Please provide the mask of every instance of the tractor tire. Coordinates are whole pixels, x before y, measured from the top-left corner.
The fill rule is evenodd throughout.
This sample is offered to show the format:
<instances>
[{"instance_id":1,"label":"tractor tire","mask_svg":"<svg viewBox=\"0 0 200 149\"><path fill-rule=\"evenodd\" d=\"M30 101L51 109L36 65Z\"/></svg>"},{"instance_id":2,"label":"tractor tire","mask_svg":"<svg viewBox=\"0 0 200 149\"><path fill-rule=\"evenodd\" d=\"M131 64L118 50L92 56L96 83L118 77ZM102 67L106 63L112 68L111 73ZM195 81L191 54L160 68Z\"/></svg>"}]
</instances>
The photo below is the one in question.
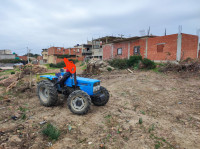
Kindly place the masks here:
<instances>
[{"instance_id":1,"label":"tractor tire","mask_svg":"<svg viewBox=\"0 0 200 149\"><path fill-rule=\"evenodd\" d=\"M48 107L56 105L56 104L58 100L58 93L56 88L53 83L47 80L43 80L39 82L37 86L37 94L39 98L41 105Z\"/></svg>"},{"instance_id":2,"label":"tractor tire","mask_svg":"<svg viewBox=\"0 0 200 149\"><path fill-rule=\"evenodd\" d=\"M109 98L110 96L108 91L105 87L101 86L100 89L101 94L104 94L105 95L105 99L103 100L98 96L92 96L92 97L91 100L92 98L92 103L96 106L104 106L109 100Z\"/></svg>"},{"instance_id":3,"label":"tractor tire","mask_svg":"<svg viewBox=\"0 0 200 149\"><path fill-rule=\"evenodd\" d=\"M76 114L81 115L87 114L90 109L91 102L91 98L90 97L86 92L80 90L76 90L70 94L67 100L67 103L68 107L72 113Z\"/></svg>"}]
</instances>

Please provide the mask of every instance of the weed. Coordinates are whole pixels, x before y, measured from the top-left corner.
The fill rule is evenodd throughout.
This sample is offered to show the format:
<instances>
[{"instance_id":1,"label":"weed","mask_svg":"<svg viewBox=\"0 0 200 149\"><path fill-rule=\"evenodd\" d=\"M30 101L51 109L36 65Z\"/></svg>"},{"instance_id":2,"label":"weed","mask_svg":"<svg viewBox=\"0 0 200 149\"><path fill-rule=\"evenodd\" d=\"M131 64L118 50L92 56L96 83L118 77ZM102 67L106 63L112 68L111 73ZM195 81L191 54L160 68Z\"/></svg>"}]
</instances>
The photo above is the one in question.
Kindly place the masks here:
<instances>
[{"instance_id":1,"label":"weed","mask_svg":"<svg viewBox=\"0 0 200 149\"><path fill-rule=\"evenodd\" d=\"M139 124L142 124L143 122L142 118L139 118Z\"/></svg>"},{"instance_id":2,"label":"weed","mask_svg":"<svg viewBox=\"0 0 200 149\"><path fill-rule=\"evenodd\" d=\"M156 141L155 148L155 149L159 149L161 147L162 143L160 141Z\"/></svg>"},{"instance_id":3,"label":"weed","mask_svg":"<svg viewBox=\"0 0 200 149\"><path fill-rule=\"evenodd\" d=\"M86 65L82 67L82 71L83 70L87 69L87 65Z\"/></svg>"},{"instance_id":4,"label":"weed","mask_svg":"<svg viewBox=\"0 0 200 149\"><path fill-rule=\"evenodd\" d=\"M108 67L107 69L109 72L112 71L112 68Z\"/></svg>"},{"instance_id":5,"label":"weed","mask_svg":"<svg viewBox=\"0 0 200 149\"><path fill-rule=\"evenodd\" d=\"M140 111L141 114L145 115L145 112L144 111Z\"/></svg>"},{"instance_id":6,"label":"weed","mask_svg":"<svg viewBox=\"0 0 200 149\"><path fill-rule=\"evenodd\" d=\"M24 112L21 117L22 120L25 120L26 118L26 114Z\"/></svg>"},{"instance_id":7,"label":"weed","mask_svg":"<svg viewBox=\"0 0 200 149\"><path fill-rule=\"evenodd\" d=\"M111 115L110 115L106 115L108 116L103 117L108 119L112 117Z\"/></svg>"},{"instance_id":8,"label":"weed","mask_svg":"<svg viewBox=\"0 0 200 149\"><path fill-rule=\"evenodd\" d=\"M11 75L16 73L13 71L12 70Z\"/></svg>"},{"instance_id":9,"label":"weed","mask_svg":"<svg viewBox=\"0 0 200 149\"><path fill-rule=\"evenodd\" d=\"M19 110L22 112L26 112L28 109L21 107L19 107Z\"/></svg>"},{"instance_id":10,"label":"weed","mask_svg":"<svg viewBox=\"0 0 200 149\"><path fill-rule=\"evenodd\" d=\"M54 140L58 140L58 139L60 135L60 131L54 126L50 123L48 123L43 129L42 131L43 135L47 136L49 139Z\"/></svg>"},{"instance_id":11,"label":"weed","mask_svg":"<svg viewBox=\"0 0 200 149\"><path fill-rule=\"evenodd\" d=\"M80 65L80 66L84 66L85 64L83 61Z\"/></svg>"},{"instance_id":12,"label":"weed","mask_svg":"<svg viewBox=\"0 0 200 149\"><path fill-rule=\"evenodd\" d=\"M149 129L149 133L155 129L155 125L153 124L152 124Z\"/></svg>"}]
</instances>

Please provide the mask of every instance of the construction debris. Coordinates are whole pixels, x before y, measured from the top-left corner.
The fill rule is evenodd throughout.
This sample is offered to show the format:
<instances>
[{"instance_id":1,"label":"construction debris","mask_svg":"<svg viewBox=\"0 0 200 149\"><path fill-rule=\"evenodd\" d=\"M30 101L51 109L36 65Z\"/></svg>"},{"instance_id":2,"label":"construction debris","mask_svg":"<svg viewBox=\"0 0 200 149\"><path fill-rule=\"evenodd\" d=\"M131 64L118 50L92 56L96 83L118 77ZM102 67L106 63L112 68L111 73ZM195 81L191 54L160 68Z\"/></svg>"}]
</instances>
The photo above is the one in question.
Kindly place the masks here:
<instances>
[{"instance_id":1,"label":"construction debris","mask_svg":"<svg viewBox=\"0 0 200 149\"><path fill-rule=\"evenodd\" d=\"M85 71L87 74L98 74L102 72L105 72L114 70L114 68L108 64L108 63L101 60L95 60L93 59L89 61L87 65L87 67Z\"/></svg>"},{"instance_id":2,"label":"construction debris","mask_svg":"<svg viewBox=\"0 0 200 149\"><path fill-rule=\"evenodd\" d=\"M160 68L159 71L164 72L171 72L169 71L176 72L200 72L200 61L198 60L190 60L192 59L188 60L189 61L185 60L185 61L179 63L179 64L172 63L168 63Z\"/></svg>"}]
</instances>

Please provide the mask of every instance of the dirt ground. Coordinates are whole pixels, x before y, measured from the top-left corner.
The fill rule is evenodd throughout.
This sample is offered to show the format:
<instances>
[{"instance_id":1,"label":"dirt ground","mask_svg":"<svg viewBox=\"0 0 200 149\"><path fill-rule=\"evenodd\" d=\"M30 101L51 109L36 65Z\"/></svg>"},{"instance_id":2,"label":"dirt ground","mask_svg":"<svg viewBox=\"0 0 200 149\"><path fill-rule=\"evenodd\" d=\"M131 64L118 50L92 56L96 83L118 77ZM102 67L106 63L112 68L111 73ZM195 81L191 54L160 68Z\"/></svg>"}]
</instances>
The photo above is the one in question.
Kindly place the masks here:
<instances>
[{"instance_id":1,"label":"dirt ground","mask_svg":"<svg viewBox=\"0 0 200 149\"><path fill-rule=\"evenodd\" d=\"M190 149L196 149L200 147L200 77L196 76L186 76L178 74L170 74L158 73L151 71L134 71L134 73L130 73L125 70L121 71L116 71L105 73L91 78L101 79L101 85L108 89L111 97L106 106L100 107L92 106L90 111L87 115L81 116L72 114L67 107L66 103L53 107L48 108L41 106L35 92L35 88L27 91L22 95L16 94L15 96L8 94L6 99L0 99L0 148L27 148L36 149L40 148L63 149L97 148L118 149L133 149L174 148L181 149L185 148ZM42 135L41 131L44 124L39 123L44 121L44 120L53 124L62 131L58 141L51 141ZM19 115L23 118L11 119L13 115Z\"/></svg>"}]
</instances>

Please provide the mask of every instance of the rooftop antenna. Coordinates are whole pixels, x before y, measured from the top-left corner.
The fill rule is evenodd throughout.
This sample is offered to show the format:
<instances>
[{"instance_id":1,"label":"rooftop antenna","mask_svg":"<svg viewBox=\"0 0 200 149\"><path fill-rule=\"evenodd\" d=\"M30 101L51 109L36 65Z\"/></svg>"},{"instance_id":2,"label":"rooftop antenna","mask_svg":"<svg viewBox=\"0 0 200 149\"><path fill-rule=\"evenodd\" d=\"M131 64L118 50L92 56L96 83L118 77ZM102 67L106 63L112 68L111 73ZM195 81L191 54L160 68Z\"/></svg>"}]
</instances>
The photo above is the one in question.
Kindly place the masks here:
<instances>
[{"instance_id":1,"label":"rooftop antenna","mask_svg":"<svg viewBox=\"0 0 200 149\"><path fill-rule=\"evenodd\" d=\"M179 25L178 30L178 34L181 34L182 32L182 25Z\"/></svg>"},{"instance_id":2,"label":"rooftop antenna","mask_svg":"<svg viewBox=\"0 0 200 149\"><path fill-rule=\"evenodd\" d=\"M148 37L150 34L150 25L149 28L147 32Z\"/></svg>"},{"instance_id":3,"label":"rooftop antenna","mask_svg":"<svg viewBox=\"0 0 200 149\"><path fill-rule=\"evenodd\" d=\"M164 35L166 36L166 29L165 27L165 31Z\"/></svg>"}]
</instances>

